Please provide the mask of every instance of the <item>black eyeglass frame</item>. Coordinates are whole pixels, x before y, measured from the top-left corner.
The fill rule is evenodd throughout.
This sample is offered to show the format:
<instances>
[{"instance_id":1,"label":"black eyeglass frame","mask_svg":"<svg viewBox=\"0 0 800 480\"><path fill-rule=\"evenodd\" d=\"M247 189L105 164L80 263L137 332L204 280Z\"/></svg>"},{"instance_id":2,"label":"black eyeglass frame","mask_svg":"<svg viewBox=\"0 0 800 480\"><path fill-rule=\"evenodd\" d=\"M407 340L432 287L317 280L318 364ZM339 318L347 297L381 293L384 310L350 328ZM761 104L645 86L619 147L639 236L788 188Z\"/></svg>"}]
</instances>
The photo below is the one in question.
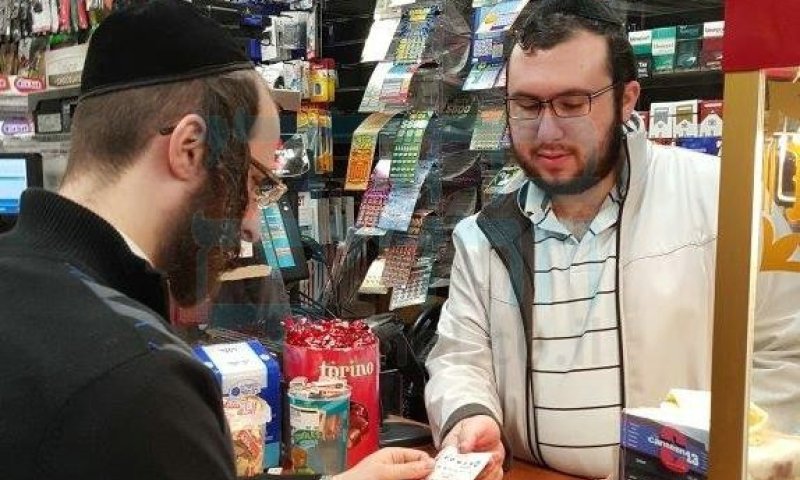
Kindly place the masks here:
<instances>
[{"instance_id":1,"label":"black eyeglass frame","mask_svg":"<svg viewBox=\"0 0 800 480\"><path fill-rule=\"evenodd\" d=\"M512 116L511 111L511 102L519 99L519 97L509 96L504 97L507 118L510 120L525 121L533 121L541 118L545 108L549 106L553 114L559 118L576 118L586 116L590 114L592 109L593 100L598 97L613 90L616 87L622 83L615 82L594 92L586 94L574 93L559 95L548 100L539 100L529 97L523 97L532 102L538 103L538 113L536 117L526 117ZM554 105L553 102L566 97L586 97L588 107L586 112L574 115L568 115L560 114L558 110Z\"/></svg>"},{"instance_id":2,"label":"black eyeglass frame","mask_svg":"<svg viewBox=\"0 0 800 480\"><path fill-rule=\"evenodd\" d=\"M262 207L275 203L287 192L288 188L276 174L249 156L248 163L252 166L264 176L261 182L257 185L254 193L257 204ZM171 135L177 127L176 125L159 128L158 133L163 136Z\"/></svg>"}]
</instances>

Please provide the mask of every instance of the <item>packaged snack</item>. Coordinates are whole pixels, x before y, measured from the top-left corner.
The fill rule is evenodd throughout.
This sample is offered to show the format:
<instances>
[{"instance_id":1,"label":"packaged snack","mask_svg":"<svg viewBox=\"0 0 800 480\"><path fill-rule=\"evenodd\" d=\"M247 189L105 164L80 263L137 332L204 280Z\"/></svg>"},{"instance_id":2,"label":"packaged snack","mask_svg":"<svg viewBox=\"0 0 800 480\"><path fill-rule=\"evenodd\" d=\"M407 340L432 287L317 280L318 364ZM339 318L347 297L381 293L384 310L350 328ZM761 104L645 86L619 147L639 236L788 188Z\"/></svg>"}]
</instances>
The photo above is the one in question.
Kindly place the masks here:
<instances>
[{"instance_id":1,"label":"packaged snack","mask_svg":"<svg viewBox=\"0 0 800 480\"><path fill-rule=\"evenodd\" d=\"M269 414L265 432L260 438L264 446L263 461L263 469L279 466L280 460L281 422L281 375L278 361L274 355L268 351L257 340L239 343L199 346L194 349L196 355L206 366L210 368L220 383L225 403L249 397L257 397L266 402Z\"/></svg>"},{"instance_id":2,"label":"packaged snack","mask_svg":"<svg viewBox=\"0 0 800 480\"><path fill-rule=\"evenodd\" d=\"M288 396L290 422L290 457L292 471L296 474L318 474L331 475L340 473L346 469L350 402L350 389L344 380L323 378L311 383L305 377L297 377L290 382Z\"/></svg>"},{"instance_id":3,"label":"packaged snack","mask_svg":"<svg viewBox=\"0 0 800 480\"><path fill-rule=\"evenodd\" d=\"M224 411L230 429L232 438L237 476L242 477L248 477L260 474L264 471L264 464L266 425L272 420L271 410L267 402L256 396L230 397L224 397L223 404Z\"/></svg>"},{"instance_id":4,"label":"packaged snack","mask_svg":"<svg viewBox=\"0 0 800 480\"><path fill-rule=\"evenodd\" d=\"M332 378L346 381L351 390L348 432L346 438L348 469L379 448L379 351L377 338L362 321L325 320L320 322L286 322L286 344L284 348L284 373L288 381L301 376L312 381L322 378Z\"/></svg>"}]
</instances>

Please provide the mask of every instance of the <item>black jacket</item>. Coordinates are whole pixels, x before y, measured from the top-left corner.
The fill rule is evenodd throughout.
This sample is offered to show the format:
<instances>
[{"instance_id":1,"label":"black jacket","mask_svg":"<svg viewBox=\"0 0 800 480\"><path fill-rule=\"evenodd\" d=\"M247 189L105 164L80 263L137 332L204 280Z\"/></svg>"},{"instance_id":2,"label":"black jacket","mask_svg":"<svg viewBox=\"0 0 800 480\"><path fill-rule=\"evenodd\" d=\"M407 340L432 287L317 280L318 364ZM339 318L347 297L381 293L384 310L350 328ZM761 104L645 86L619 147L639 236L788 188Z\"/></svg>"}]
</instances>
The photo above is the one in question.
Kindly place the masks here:
<instances>
[{"instance_id":1,"label":"black jacket","mask_svg":"<svg viewBox=\"0 0 800 480\"><path fill-rule=\"evenodd\" d=\"M231 447L224 420L219 387L210 371L194 358L188 346L171 333L165 321L167 302L164 278L132 253L115 228L88 210L53 193L30 189L23 196L19 221L15 229L0 239L0 479L45 479L132 479L230 479L235 478Z\"/></svg>"}]
</instances>

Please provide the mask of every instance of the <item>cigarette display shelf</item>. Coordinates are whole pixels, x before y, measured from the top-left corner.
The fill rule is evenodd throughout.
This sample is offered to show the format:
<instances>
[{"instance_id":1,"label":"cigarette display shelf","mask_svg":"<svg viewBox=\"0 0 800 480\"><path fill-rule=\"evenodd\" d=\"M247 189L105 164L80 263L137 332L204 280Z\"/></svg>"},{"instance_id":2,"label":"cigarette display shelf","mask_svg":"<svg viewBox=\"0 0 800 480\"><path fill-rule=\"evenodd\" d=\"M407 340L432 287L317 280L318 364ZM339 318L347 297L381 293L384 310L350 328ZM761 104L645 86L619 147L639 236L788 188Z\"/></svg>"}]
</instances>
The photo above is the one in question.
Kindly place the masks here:
<instances>
[{"instance_id":1,"label":"cigarette display shelf","mask_svg":"<svg viewBox=\"0 0 800 480\"><path fill-rule=\"evenodd\" d=\"M703 98L707 99L722 98L724 75L721 71L694 71L659 75L640 79L642 90L637 108L641 110L648 110L651 103L679 100L687 98Z\"/></svg>"},{"instance_id":2,"label":"cigarette display shelf","mask_svg":"<svg viewBox=\"0 0 800 480\"><path fill-rule=\"evenodd\" d=\"M690 25L724 20L724 0L697 0L677 2L672 0L613 0L613 4L626 18L628 31L634 31L681 25ZM639 79L643 90L636 108L640 110L648 110L652 102L664 102L681 100L689 98L712 99L722 98L724 79L722 71L704 70L667 73Z\"/></svg>"}]
</instances>

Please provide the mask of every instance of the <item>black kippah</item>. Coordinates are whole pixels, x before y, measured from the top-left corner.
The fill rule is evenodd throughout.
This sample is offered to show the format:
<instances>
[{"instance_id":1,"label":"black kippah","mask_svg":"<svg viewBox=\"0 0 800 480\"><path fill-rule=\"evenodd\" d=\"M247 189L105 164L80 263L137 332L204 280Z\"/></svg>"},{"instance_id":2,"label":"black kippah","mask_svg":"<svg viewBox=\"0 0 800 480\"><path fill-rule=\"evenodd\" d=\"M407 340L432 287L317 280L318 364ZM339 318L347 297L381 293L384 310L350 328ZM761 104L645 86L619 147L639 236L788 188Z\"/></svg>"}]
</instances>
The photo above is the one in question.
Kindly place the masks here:
<instances>
[{"instance_id":1,"label":"black kippah","mask_svg":"<svg viewBox=\"0 0 800 480\"><path fill-rule=\"evenodd\" d=\"M533 6L533 11L544 17L558 13L566 14L615 25L622 27L624 21L605 0L542 0Z\"/></svg>"},{"instance_id":2,"label":"black kippah","mask_svg":"<svg viewBox=\"0 0 800 480\"><path fill-rule=\"evenodd\" d=\"M81 99L121 90L187 80L234 71L255 68L245 53L219 24L199 12L195 7L183 0L155 0L122 9L109 15L94 32L90 42L82 76L81 89Z\"/></svg>"}]
</instances>

